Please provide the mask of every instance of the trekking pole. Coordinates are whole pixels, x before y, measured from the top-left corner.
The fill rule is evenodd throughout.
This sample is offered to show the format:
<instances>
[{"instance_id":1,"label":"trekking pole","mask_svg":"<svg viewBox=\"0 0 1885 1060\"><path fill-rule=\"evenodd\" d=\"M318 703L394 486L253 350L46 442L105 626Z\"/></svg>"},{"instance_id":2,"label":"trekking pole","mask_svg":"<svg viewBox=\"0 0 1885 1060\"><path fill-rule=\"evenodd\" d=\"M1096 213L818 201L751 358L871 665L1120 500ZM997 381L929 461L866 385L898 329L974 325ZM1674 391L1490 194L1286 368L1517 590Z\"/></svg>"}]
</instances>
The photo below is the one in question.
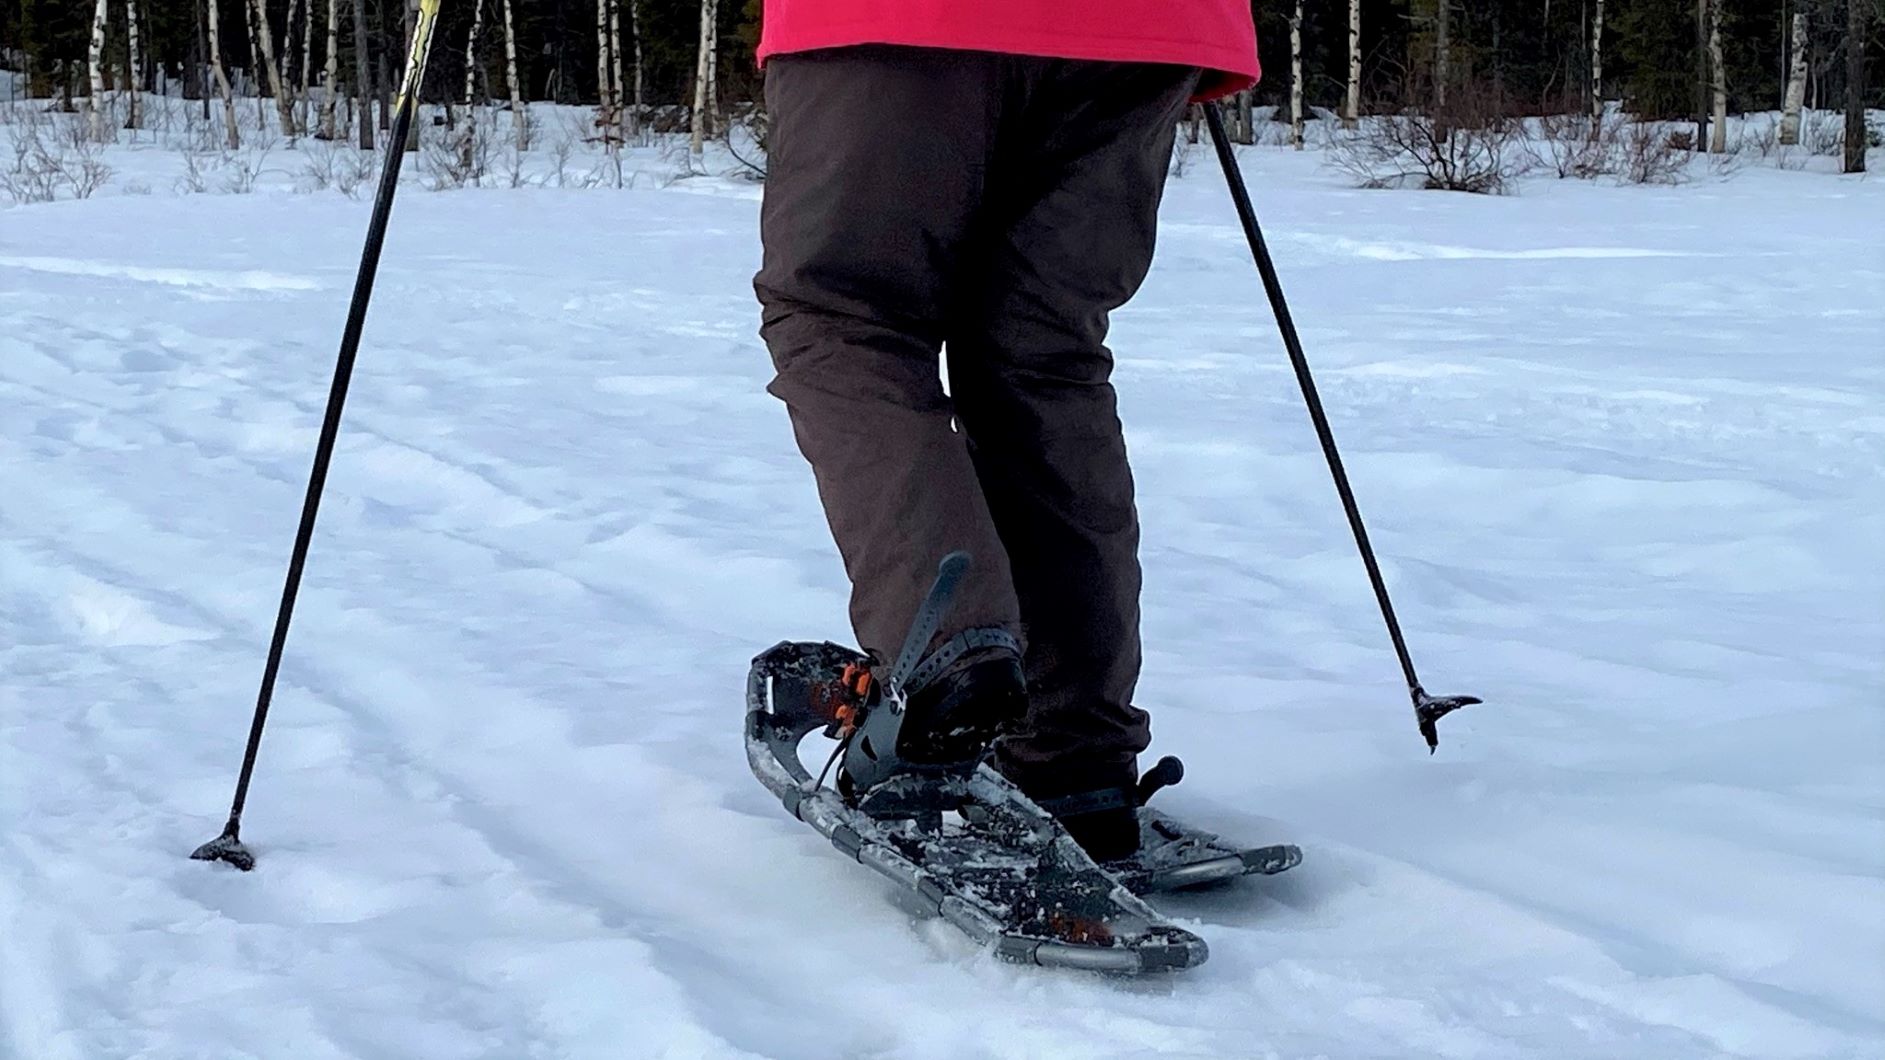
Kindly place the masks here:
<instances>
[{"instance_id":1,"label":"trekking pole","mask_svg":"<svg viewBox=\"0 0 1885 1060\"><path fill-rule=\"evenodd\" d=\"M295 605L379 261L407 141L418 105L418 93L441 0L420 0L403 82L395 103L395 118L369 223L325 413L252 722L228 820L220 836L193 850L192 859L225 861L246 872L254 867L254 855L239 841L240 824Z\"/></svg>"},{"instance_id":2,"label":"trekking pole","mask_svg":"<svg viewBox=\"0 0 1885 1060\"><path fill-rule=\"evenodd\" d=\"M1438 745L1437 720L1457 709L1483 701L1471 696L1432 697L1421 687L1355 499L1273 263L1264 240L1217 104L1211 103L1203 107L1212 140L1306 404L1399 661L1414 707L1419 730L1433 754Z\"/></svg>"}]
</instances>

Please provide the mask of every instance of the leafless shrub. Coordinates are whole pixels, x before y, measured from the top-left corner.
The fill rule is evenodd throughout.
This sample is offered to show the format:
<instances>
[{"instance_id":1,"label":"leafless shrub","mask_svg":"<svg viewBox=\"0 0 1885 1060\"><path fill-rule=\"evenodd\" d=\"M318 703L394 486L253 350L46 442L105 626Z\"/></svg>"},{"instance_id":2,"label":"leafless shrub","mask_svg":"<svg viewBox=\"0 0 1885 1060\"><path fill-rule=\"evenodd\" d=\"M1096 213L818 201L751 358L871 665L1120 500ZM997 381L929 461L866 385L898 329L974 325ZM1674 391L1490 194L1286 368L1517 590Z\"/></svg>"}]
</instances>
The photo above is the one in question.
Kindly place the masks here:
<instances>
[{"instance_id":1,"label":"leafless shrub","mask_svg":"<svg viewBox=\"0 0 1885 1060\"><path fill-rule=\"evenodd\" d=\"M178 195L202 194L207 192L206 160L211 157L207 152L187 146L182 152L184 171L175 182L173 186Z\"/></svg>"},{"instance_id":2,"label":"leafless shrub","mask_svg":"<svg viewBox=\"0 0 1885 1060\"><path fill-rule=\"evenodd\" d=\"M1750 154L1761 159L1770 158L1782 148L1779 139L1779 119L1762 120L1750 115L1744 122L1733 146L1734 152Z\"/></svg>"},{"instance_id":3,"label":"leafless shrub","mask_svg":"<svg viewBox=\"0 0 1885 1060\"><path fill-rule=\"evenodd\" d=\"M435 191L482 185L495 153L495 146L487 128L476 121L474 116L460 127L438 138L425 140L422 144L420 167L430 187Z\"/></svg>"},{"instance_id":4,"label":"leafless shrub","mask_svg":"<svg viewBox=\"0 0 1885 1060\"><path fill-rule=\"evenodd\" d=\"M1445 104L1371 118L1334 139L1328 152L1328 163L1366 187L1407 187L1498 194L1506 192L1511 181L1530 169L1534 160L1524 148L1522 124L1509 116L1512 110L1507 99L1487 82L1465 81L1450 89Z\"/></svg>"},{"instance_id":5,"label":"leafless shrub","mask_svg":"<svg viewBox=\"0 0 1885 1060\"><path fill-rule=\"evenodd\" d=\"M1809 154L1821 156L1840 156L1844 151L1844 116L1834 111L1811 111L1803 114L1799 140L1801 145Z\"/></svg>"},{"instance_id":6,"label":"leafless shrub","mask_svg":"<svg viewBox=\"0 0 1885 1060\"><path fill-rule=\"evenodd\" d=\"M303 164L295 179L295 191L309 193L326 190L334 186L339 160L337 156L342 149L333 142L317 138L302 152Z\"/></svg>"},{"instance_id":7,"label":"leafless shrub","mask_svg":"<svg viewBox=\"0 0 1885 1060\"><path fill-rule=\"evenodd\" d=\"M665 160L670 164L670 170L661 180L661 187L669 187L687 180L711 175L705 166L704 160L694 155L686 142L676 142L665 151Z\"/></svg>"},{"instance_id":8,"label":"leafless shrub","mask_svg":"<svg viewBox=\"0 0 1885 1060\"><path fill-rule=\"evenodd\" d=\"M1287 121L1259 120L1254 123L1253 142L1260 146L1284 147L1293 145L1293 138L1291 126Z\"/></svg>"},{"instance_id":9,"label":"leafless shrub","mask_svg":"<svg viewBox=\"0 0 1885 1060\"><path fill-rule=\"evenodd\" d=\"M1794 145L1780 145L1775 156L1775 167L1783 171L1796 171L1803 170L1806 166L1810 156Z\"/></svg>"},{"instance_id":10,"label":"leafless shrub","mask_svg":"<svg viewBox=\"0 0 1885 1060\"><path fill-rule=\"evenodd\" d=\"M238 150L226 152L221 156L222 190L229 194L247 194L253 192L257 181L265 166L268 148L259 146L246 146Z\"/></svg>"},{"instance_id":11,"label":"leafless shrub","mask_svg":"<svg viewBox=\"0 0 1885 1060\"><path fill-rule=\"evenodd\" d=\"M22 133L12 140L13 160L0 173L0 187L14 203L22 205L55 201L62 177L36 135L29 135Z\"/></svg>"},{"instance_id":12,"label":"leafless shrub","mask_svg":"<svg viewBox=\"0 0 1885 1060\"><path fill-rule=\"evenodd\" d=\"M1538 121L1538 136L1529 142L1528 149L1540 167L1553 173L1560 179L1594 179L1617 172L1620 164L1623 119L1621 115L1607 112L1601 119L1591 117L1587 112L1545 115Z\"/></svg>"},{"instance_id":13,"label":"leafless shrub","mask_svg":"<svg viewBox=\"0 0 1885 1060\"><path fill-rule=\"evenodd\" d=\"M625 176L621 147L612 141L606 146L601 158L578 183L584 189L602 187L620 189L633 186L634 180L632 176Z\"/></svg>"},{"instance_id":14,"label":"leafless shrub","mask_svg":"<svg viewBox=\"0 0 1885 1060\"><path fill-rule=\"evenodd\" d=\"M524 153L518 149L515 143L506 138L499 153L499 173L503 181L503 186L515 189L526 185Z\"/></svg>"},{"instance_id":15,"label":"leafless shrub","mask_svg":"<svg viewBox=\"0 0 1885 1060\"><path fill-rule=\"evenodd\" d=\"M357 198L360 188L370 180L383 160L383 149L374 151L351 150L344 152L338 161L334 173L334 186L350 199Z\"/></svg>"},{"instance_id":16,"label":"leafless shrub","mask_svg":"<svg viewBox=\"0 0 1885 1060\"><path fill-rule=\"evenodd\" d=\"M550 186L553 180L555 187L562 188L568 185L567 169L575 147L575 137L565 128L551 140L550 149L552 168L542 179L540 183L544 186Z\"/></svg>"},{"instance_id":17,"label":"leafless shrub","mask_svg":"<svg viewBox=\"0 0 1885 1060\"><path fill-rule=\"evenodd\" d=\"M89 198L110 181L114 171L103 159L103 146L90 138L83 120L53 120L30 110L15 126L11 139L12 160L0 173L0 190L17 204L52 202L65 193L76 199Z\"/></svg>"},{"instance_id":18,"label":"leafless shrub","mask_svg":"<svg viewBox=\"0 0 1885 1060\"><path fill-rule=\"evenodd\" d=\"M113 168L103 161L103 146L97 140L85 139L78 142L70 151L69 160L62 160L66 181L76 199L87 199L109 182L114 172Z\"/></svg>"},{"instance_id":19,"label":"leafless shrub","mask_svg":"<svg viewBox=\"0 0 1885 1060\"><path fill-rule=\"evenodd\" d=\"M1622 140L1622 164L1618 176L1622 183L1672 185L1681 183L1686 179L1690 153L1681 145L1686 133L1671 134L1658 122L1637 122L1628 126Z\"/></svg>"},{"instance_id":20,"label":"leafless shrub","mask_svg":"<svg viewBox=\"0 0 1885 1060\"><path fill-rule=\"evenodd\" d=\"M727 125L724 141L729 153L742 167L741 173L753 180L764 181L767 170L767 148L769 132L769 118L763 106L749 104L736 109Z\"/></svg>"},{"instance_id":21,"label":"leafless shrub","mask_svg":"<svg viewBox=\"0 0 1885 1060\"><path fill-rule=\"evenodd\" d=\"M1759 132L1743 128L1726 139L1724 152L1709 153L1707 164L1709 171L1716 176L1724 179L1741 171L1766 154L1759 143Z\"/></svg>"},{"instance_id":22,"label":"leafless shrub","mask_svg":"<svg viewBox=\"0 0 1885 1060\"><path fill-rule=\"evenodd\" d=\"M1403 113L1372 118L1353 131L1332 141L1327 163L1356 180L1359 186L1373 188L1407 187L1497 194L1506 192L1509 181L1527 169L1515 147L1513 126L1503 121L1476 128L1455 126L1446 130L1429 114Z\"/></svg>"}]
</instances>

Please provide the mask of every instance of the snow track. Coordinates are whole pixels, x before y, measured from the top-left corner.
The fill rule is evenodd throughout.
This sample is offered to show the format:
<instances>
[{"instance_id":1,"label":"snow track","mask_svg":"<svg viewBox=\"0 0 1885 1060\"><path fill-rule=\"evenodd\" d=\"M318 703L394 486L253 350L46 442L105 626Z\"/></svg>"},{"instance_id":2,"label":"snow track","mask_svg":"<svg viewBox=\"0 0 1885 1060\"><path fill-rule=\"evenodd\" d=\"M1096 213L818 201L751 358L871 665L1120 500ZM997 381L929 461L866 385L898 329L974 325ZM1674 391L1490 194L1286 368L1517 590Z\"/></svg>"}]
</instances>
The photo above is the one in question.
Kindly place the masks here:
<instances>
[{"instance_id":1,"label":"snow track","mask_svg":"<svg viewBox=\"0 0 1885 1060\"><path fill-rule=\"evenodd\" d=\"M1233 836L1303 842L1309 859L1286 877L1161 902L1211 940L1213 961L1174 982L1123 984L1006 966L894 908L874 880L808 837L746 773L737 728L746 659L779 638L845 636L841 573L753 332L754 205L750 189L695 181L685 192L413 194L400 203L245 829L262 862L249 876L183 858L222 822L293 528L366 210L334 197L112 198L5 213L0 250L0 1055L30 1060L113 1057L1861 1057L1885 1047L1885 364L1885 197L1875 185L1778 172L1677 192L1532 185L1512 200L1341 190L1285 152L1250 152L1252 186L1428 685L1489 700L1445 722L1440 755L1426 758L1223 192L1204 172L1173 184L1158 267L1113 336L1146 529L1146 683L1159 743L1191 768L1168 808Z\"/></svg>"}]
</instances>

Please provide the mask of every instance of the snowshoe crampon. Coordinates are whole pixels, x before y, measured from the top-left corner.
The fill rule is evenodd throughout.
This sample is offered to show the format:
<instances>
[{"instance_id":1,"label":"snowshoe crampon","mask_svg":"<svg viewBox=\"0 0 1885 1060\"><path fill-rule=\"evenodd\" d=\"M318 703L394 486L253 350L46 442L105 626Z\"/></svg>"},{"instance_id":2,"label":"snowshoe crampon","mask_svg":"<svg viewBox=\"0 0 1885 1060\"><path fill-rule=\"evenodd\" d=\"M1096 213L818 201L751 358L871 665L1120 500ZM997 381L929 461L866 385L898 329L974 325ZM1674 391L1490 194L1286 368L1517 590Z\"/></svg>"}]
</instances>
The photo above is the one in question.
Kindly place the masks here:
<instances>
[{"instance_id":1,"label":"snowshoe crampon","mask_svg":"<svg viewBox=\"0 0 1885 1060\"><path fill-rule=\"evenodd\" d=\"M954 771L917 772L887 781L852 800L813 777L799 757L799 744L816 729L835 739L854 727L855 700L844 674L870 662L857 652L832 644L786 642L756 657L749 675L745 732L749 764L760 781L780 799L787 811L829 839L839 851L885 877L942 918L1008 961L1123 975L1173 971L1196 966L1209 956L1205 941L1166 920L1106 870L1095 864L1057 822L986 764Z\"/></svg>"}]
</instances>

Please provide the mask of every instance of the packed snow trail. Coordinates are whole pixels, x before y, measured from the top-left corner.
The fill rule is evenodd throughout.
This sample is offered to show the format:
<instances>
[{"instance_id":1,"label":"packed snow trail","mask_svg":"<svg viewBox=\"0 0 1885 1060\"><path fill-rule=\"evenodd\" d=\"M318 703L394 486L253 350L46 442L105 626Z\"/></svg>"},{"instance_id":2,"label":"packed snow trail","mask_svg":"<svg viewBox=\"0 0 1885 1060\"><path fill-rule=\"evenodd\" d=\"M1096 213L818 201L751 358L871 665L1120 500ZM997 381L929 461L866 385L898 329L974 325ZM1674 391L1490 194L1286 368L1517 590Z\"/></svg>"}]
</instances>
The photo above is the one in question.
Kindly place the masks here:
<instances>
[{"instance_id":1,"label":"packed snow trail","mask_svg":"<svg viewBox=\"0 0 1885 1060\"><path fill-rule=\"evenodd\" d=\"M411 193L399 205L245 827L261 865L248 876L184 858L222 824L279 589L367 211L338 197L127 197L0 212L0 1054L24 1059L214 1057L1859 1057L1885 1050L1885 364L1885 186L1771 172L1676 191L1533 184L1513 199L1349 191L1289 152L1247 152L1252 187L1424 678L1489 700L1444 722L1441 754L1428 759L1227 200L1209 171L1173 182L1155 274L1113 333L1145 527L1147 669L1140 699L1190 775L1162 804L1231 836L1303 842L1309 860L1280 879L1162 901L1212 942L1213 961L1183 978L1132 985L1006 966L894 908L881 885L788 819L746 770L738 732L745 661L780 638L846 637L842 574L755 336L756 189L697 182L672 191Z\"/></svg>"}]
</instances>

